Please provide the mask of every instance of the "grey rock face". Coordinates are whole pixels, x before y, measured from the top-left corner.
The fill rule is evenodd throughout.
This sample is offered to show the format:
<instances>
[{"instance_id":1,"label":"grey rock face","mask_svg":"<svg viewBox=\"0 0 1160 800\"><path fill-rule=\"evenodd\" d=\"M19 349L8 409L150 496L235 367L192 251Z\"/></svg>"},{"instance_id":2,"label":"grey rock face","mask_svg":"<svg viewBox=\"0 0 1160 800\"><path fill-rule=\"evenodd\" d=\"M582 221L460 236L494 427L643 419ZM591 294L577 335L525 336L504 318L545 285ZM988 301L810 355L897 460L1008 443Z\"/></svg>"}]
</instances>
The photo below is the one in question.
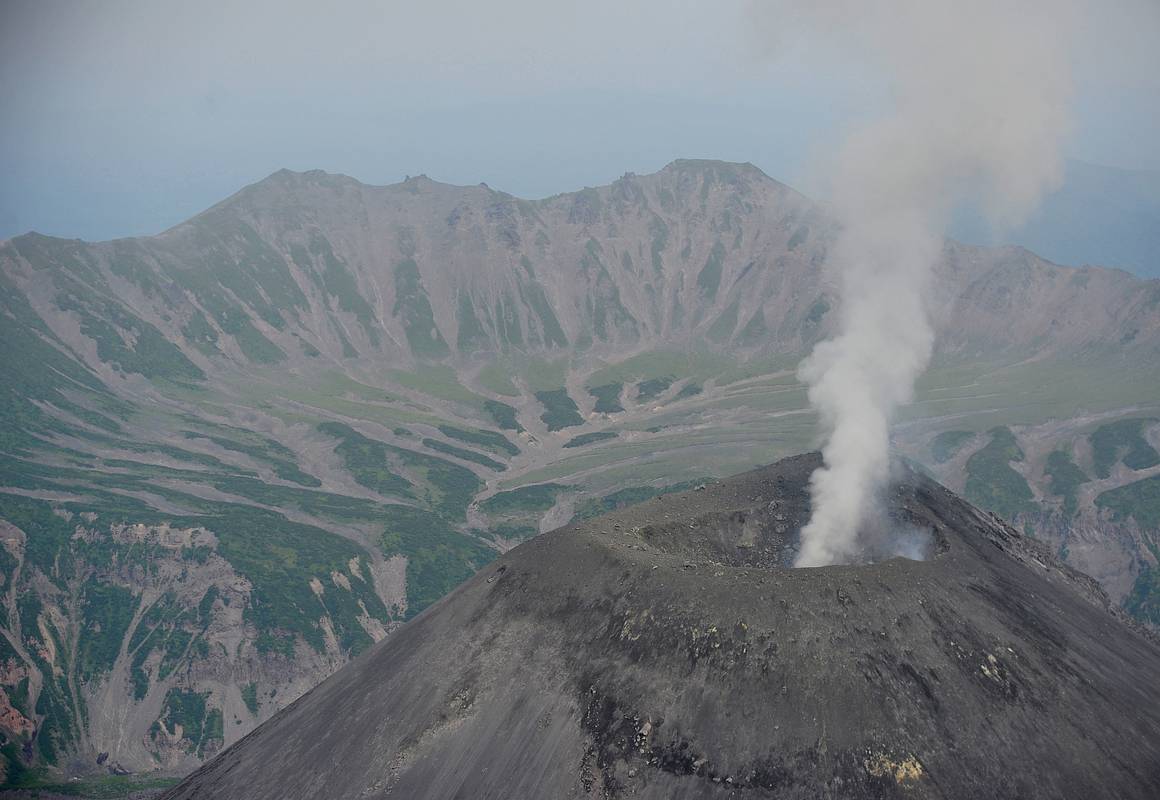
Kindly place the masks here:
<instances>
[{"instance_id":1,"label":"grey rock face","mask_svg":"<svg viewBox=\"0 0 1160 800\"><path fill-rule=\"evenodd\" d=\"M1155 797L1160 790L1160 645L1112 610L1096 584L1058 562L1046 549L917 474L907 474L888 496L892 520L930 532L931 558L794 571L783 566L808 515L807 480L819 457L801 456L680 495L671 495L539 537L513 550L403 629L356 660L172 790L166 798L463 798Z\"/></svg>"}]
</instances>

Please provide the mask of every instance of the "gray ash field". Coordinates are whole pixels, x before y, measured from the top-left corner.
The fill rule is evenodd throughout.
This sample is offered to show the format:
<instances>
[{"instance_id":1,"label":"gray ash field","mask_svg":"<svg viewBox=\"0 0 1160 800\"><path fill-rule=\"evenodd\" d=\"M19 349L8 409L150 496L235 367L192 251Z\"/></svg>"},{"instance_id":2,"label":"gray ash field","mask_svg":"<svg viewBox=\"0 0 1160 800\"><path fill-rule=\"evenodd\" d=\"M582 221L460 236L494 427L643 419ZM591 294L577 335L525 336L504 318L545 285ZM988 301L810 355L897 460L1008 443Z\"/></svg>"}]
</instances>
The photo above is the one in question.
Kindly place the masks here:
<instances>
[{"instance_id":1,"label":"gray ash field","mask_svg":"<svg viewBox=\"0 0 1160 800\"><path fill-rule=\"evenodd\" d=\"M915 472L906 472L889 495L890 515L898 524L930 533L930 557L923 562L896 558L864 565L789 570L798 531L809 517L808 478L819 457L798 456L685 494L671 495L544 535L515 549L191 776L165 797L282 800L290 798L883 798L887 797L1156 798L1160 792L1160 645L1113 610L1094 581L1064 566L1043 547Z\"/></svg>"}]
</instances>

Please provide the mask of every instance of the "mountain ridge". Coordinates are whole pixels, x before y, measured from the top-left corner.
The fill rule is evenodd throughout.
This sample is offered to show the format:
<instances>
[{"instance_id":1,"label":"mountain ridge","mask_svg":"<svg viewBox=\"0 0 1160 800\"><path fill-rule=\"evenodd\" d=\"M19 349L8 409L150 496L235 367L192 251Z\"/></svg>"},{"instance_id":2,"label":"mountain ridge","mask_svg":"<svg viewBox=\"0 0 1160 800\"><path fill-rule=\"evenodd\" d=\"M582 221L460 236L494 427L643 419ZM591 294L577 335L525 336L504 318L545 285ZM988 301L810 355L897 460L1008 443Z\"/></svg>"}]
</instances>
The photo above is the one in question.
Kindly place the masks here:
<instances>
[{"instance_id":1,"label":"mountain ridge","mask_svg":"<svg viewBox=\"0 0 1160 800\"><path fill-rule=\"evenodd\" d=\"M460 187L419 178L376 187L336 174L281 170L156 237L122 239L86 246L115 259L116 251L138 250L140 260L156 262L153 280L171 279L197 249L216 248L230 271L230 259L250 257L266 261L239 309L284 351L286 313L356 315L336 321L343 331L310 331L311 336L330 340L322 350L333 356L380 345L375 339L382 331L409 356L422 360L464 356L476 352L535 352L560 347L625 346L629 341L697 335L702 345L718 341L735 348L771 341L799 353L832 327L824 322L808 335L795 337L783 326L770 337L770 316L792 315L798 326L810 320L811 307L794 307L757 279L774 251L783 266L799 247L809 248L797 261L795 281L829 308L835 301L824 276L815 275L834 227L821 208L751 165L677 160L651 176L627 176L609 185L529 202L482 186ZM1051 296L1022 299L1032 309L1046 301L1072 305L1089 293L1065 291L1071 283L1098 281L1102 292L1117 295L1120 308L1131 308L1130 294L1148 294L1147 287L1125 274L1053 265L1023 250L974 248L948 241L939 285L951 287L942 304L955 310L964 300L989 301L977 279L995 282L995 274L971 275L969 266L986 259L1006 271L1023 270L1025 289L1032 280L1046 283ZM744 214L751 191L782 212L774 225L794 230L766 245L754 241L736 256L724 244L742 247L744 237L771 235L766 226L733 221ZM1154 342L1157 316L1136 302L1142 325L1125 319L1119 336ZM347 230L338 251L331 242L317 253L306 252L311 242L292 229ZM687 193L691 187L700 190L702 207L715 193L716 209L664 209L675 188ZM704 222L713 230L673 254L672 231ZM6 251L57 246L74 241L27 235L10 240ZM426 324L432 294L432 330L409 333L392 319L410 303L415 303L413 326ZM409 241L432 224L439 217L452 229L441 241ZM588 243L544 243L545 231L555 228ZM389 274L405 261L415 261L414 281ZM482 290L478 280L504 282L505 296ZM604 300L591 311L574 306L584 294ZM532 276L534 259L551 265L546 276ZM205 317L213 335L228 334L211 314ZM396 227L395 241L365 231ZM562 264L579 264L581 274L560 275ZM400 283L414 283L404 301L396 299ZM655 275L648 274L643 243L648 242ZM286 305L275 310L267 300L276 293ZM970 329L971 319L959 317L954 329ZM628 242L617 227L635 225ZM172 341L197 362L187 342ZM697 306L690 321L682 316L689 305ZM341 217L359 219L363 232ZM192 317L209 309L184 309ZM521 264L503 255L518 252ZM373 310L364 298L380 299ZM293 267L287 275L279 260Z\"/></svg>"}]
</instances>

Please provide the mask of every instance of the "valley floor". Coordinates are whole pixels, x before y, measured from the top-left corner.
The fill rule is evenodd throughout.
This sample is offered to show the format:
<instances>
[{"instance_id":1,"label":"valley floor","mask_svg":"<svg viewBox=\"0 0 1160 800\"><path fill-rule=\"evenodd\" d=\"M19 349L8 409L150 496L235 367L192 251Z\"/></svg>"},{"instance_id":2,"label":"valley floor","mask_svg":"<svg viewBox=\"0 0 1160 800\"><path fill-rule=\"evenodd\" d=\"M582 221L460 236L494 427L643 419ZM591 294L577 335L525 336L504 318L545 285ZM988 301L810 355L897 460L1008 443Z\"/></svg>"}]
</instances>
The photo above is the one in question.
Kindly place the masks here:
<instances>
[{"instance_id":1,"label":"valley floor","mask_svg":"<svg viewBox=\"0 0 1160 800\"><path fill-rule=\"evenodd\" d=\"M0 639L4 713L40 728L37 740L47 762L69 753L78 775L115 766L135 772L183 773L237 740L352 657L422 610L498 554L550 528L816 447L816 421L790 359L745 363L674 353L644 353L616 363L513 362L504 366L433 366L412 371L324 370L312 374L254 370L218 381L213 388L143 387L129 433L110 434L76 418L36 457L8 464L2 500L6 611ZM1160 379L1126 369L1033 362L1025 364L947 364L931 369L897 427L895 449L951 488L1052 543L1072 564L1098 578L1112 598L1149 624L1157 624L1157 493L1145 487L1160 479Z\"/></svg>"}]
</instances>

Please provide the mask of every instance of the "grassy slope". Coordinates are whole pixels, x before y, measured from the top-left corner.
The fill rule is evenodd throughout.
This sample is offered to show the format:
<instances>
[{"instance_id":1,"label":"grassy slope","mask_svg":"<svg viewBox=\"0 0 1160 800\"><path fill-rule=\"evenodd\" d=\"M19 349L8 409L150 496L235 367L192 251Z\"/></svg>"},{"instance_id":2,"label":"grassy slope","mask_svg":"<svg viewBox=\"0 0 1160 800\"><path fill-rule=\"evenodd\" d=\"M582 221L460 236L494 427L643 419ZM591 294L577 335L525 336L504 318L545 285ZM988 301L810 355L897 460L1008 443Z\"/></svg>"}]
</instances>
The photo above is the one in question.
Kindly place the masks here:
<instances>
[{"instance_id":1,"label":"grassy slope","mask_svg":"<svg viewBox=\"0 0 1160 800\"><path fill-rule=\"evenodd\" d=\"M29 491L73 492L75 498L64 503L37 501L43 516L53 505L107 514L119 507L126 519L206 525L219 534L221 552L254 583L260 606L246 611L259 630L259 648L287 654L294 636L318 650L323 644L314 619L327 612L335 621L342 646L356 653L370 641L355 622L360 598L373 616L387 622L399 614L371 593L352 597L348 606L329 602L324 611L307 587L311 578L341 569L352 558L368 558L367 547L407 557L406 619L432 602L493 557L495 537L519 541L535 532L537 519L567 496L579 515L646 497L677 481L700 482L706 475L724 475L816 446L815 417L807 409L804 391L782 361L740 365L694 355L648 354L582 371L578 377L582 386L611 387L622 383L626 398L613 428L589 429L583 419L569 416L571 425L547 457L512 441L511 432L521 428L515 415L573 411L563 408L575 366L563 361L532 361L512 371L510 385L491 379L510 402L489 400L466 388L447 367L394 372L380 380L357 380L327 368L292 380L276 369L254 371L212 391L191 384L168 383L163 391L185 410L125 416L133 435L118 430L71 432L73 448L48 449L35 469L27 461L7 461L8 483ZM1160 396L1160 379L1104 366L1092 371L1037 364L1026 372L984 364L937 368L922 379L915 404L903 412L907 421L923 419L954 432L944 454L948 457L978 430L992 430L987 445L970 460L968 497L1007 515L1029 508L1025 481L1010 466L1020 456L1000 429ZM471 531L465 523L466 506L485 488L474 470L443 457L462 458L499 478L501 492L479 506L494 530ZM350 484L335 483L335 475L318 471L300 449L318 437ZM1148 516L1138 496L1146 486L1101 497L1101 503L1119 515ZM276 437L232 421L239 409L256 408L274 427L286 426L300 433ZM1080 476L1058 463L1058 495L1070 503ZM1133 597L1140 614L1152 613L1147 575ZM362 543L334 533L377 527L382 533ZM95 640L87 645L94 671L108 660ZM181 516L149 506L150 497L187 510ZM672 388L684 381L703 389L682 396ZM184 431L178 439L157 441L157 431ZM37 536L51 559L51 542L64 536ZM546 410L534 395L546 393L553 405ZM620 387L599 392L609 400L621 395ZM199 496L210 488L222 497L212 501ZM4 516L22 521L5 500ZM1104 382L1099 392L1089 388L1090 381Z\"/></svg>"}]
</instances>

